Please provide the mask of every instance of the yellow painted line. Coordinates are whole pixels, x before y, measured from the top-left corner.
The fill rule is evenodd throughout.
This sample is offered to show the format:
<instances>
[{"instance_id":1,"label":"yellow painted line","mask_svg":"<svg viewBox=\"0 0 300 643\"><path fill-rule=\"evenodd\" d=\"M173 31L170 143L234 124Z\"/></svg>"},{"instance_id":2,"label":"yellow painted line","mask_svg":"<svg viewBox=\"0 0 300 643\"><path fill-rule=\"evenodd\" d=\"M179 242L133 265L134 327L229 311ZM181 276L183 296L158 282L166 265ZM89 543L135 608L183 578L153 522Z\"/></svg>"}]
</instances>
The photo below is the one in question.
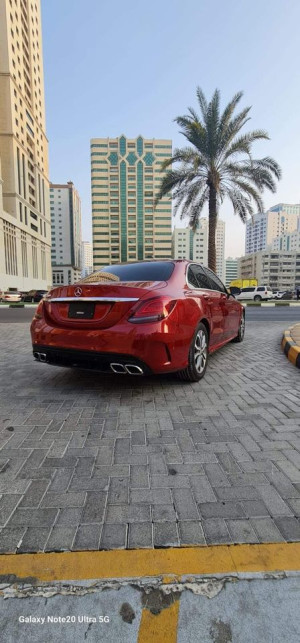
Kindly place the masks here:
<instances>
[{"instance_id":1,"label":"yellow painted line","mask_svg":"<svg viewBox=\"0 0 300 643\"><path fill-rule=\"evenodd\" d=\"M171 606L162 610L159 614L152 614L148 609L144 608L142 613L138 637L138 643L176 643L177 639L177 632L179 608L179 600L176 600Z\"/></svg>"},{"instance_id":2,"label":"yellow painted line","mask_svg":"<svg viewBox=\"0 0 300 643\"><path fill-rule=\"evenodd\" d=\"M212 574L218 573L253 572L260 571L264 572L279 571L300 571L300 542L294 543L249 544L183 548L103 551L24 554L0 555L0 575L14 574L20 578L32 577L45 582L68 580L125 578L152 576L172 576Z\"/></svg>"}]
</instances>

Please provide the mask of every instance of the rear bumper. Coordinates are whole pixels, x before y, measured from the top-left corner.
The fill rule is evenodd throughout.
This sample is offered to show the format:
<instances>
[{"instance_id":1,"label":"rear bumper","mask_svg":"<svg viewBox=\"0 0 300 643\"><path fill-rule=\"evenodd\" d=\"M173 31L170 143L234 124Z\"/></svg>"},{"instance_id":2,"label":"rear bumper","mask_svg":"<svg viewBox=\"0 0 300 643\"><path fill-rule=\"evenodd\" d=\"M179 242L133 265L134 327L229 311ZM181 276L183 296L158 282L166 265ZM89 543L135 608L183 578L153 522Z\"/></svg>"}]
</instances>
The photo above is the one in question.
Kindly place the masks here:
<instances>
[{"instance_id":1,"label":"rear bumper","mask_svg":"<svg viewBox=\"0 0 300 643\"><path fill-rule=\"evenodd\" d=\"M150 375L152 372L148 365L141 360L131 355L106 352L85 351L76 349L56 348L40 345L33 345L33 356L39 361L53 365L67 367L75 367L83 369L96 371L104 373L110 373L144 375ZM124 372L116 367L119 365L124 366ZM129 368L125 368L131 366L136 367L130 372ZM112 369L111 364L115 365Z\"/></svg>"}]
</instances>

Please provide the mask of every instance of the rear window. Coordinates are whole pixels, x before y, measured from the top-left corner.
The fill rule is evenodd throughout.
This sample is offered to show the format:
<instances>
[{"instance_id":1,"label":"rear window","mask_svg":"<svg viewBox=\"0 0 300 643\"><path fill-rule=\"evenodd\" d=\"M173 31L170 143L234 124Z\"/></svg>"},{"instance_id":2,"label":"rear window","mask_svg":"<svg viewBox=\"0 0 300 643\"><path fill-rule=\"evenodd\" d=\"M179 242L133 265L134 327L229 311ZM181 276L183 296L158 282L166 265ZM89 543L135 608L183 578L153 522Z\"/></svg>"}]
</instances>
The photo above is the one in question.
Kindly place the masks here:
<instances>
[{"instance_id":1,"label":"rear window","mask_svg":"<svg viewBox=\"0 0 300 643\"><path fill-rule=\"evenodd\" d=\"M147 262L143 263L118 264L102 267L100 272L106 272L111 273L119 277L121 281L167 281L172 275L174 268L174 264L171 262Z\"/></svg>"}]
</instances>

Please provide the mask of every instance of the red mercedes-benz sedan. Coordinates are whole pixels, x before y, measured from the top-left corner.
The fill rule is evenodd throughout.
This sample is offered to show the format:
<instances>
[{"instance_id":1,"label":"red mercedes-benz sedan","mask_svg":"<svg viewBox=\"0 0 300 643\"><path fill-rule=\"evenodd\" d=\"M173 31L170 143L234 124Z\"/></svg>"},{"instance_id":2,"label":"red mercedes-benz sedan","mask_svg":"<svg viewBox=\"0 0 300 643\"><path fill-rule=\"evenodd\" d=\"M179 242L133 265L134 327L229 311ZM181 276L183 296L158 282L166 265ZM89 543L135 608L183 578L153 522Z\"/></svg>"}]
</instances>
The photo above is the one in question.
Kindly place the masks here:
<instances>
[{"instance_id":1,"label":"red mercedes-benz sedan","mask_svg":"<svg viewBox=\"0 0 300 643\"><path fill-rule=\"evenodd\" d=\"M39 361L56 365L85 368L122 374L141 375L178 372L183 380L198 381L204 376L207 365L208 355L231 340L239 342L243 340L245 328L245 315L243 306L230 295L221 281L211 270L199 264L184 260L158 260L109 265L92 275L93 283L83 283L53 288L39 304L32 322L31 331L34 357Z\"/></svg>"}]
</instances>

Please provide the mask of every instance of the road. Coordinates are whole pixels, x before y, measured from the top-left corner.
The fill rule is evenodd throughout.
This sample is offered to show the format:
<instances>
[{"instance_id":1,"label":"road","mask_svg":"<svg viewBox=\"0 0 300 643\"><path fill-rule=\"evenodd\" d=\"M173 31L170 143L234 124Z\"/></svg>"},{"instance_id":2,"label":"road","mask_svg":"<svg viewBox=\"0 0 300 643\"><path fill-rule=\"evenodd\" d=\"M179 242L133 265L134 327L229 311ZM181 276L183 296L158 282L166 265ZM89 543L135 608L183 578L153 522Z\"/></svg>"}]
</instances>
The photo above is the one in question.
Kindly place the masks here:
<instances>
[{"instance_id":1,"label":"road","mask_svg":"<svg viewBox=\"0 0 300 643\"><path fill-rule=\"evenodd\" d=\"M246 307L246 316L247 320L260 322L267 321L278 321L287 322L289 326L294 322L300 322L300 307L281 306L283 307L275 306L277 307ZM35 307L31 305L23 308L10 308L0 307L0 323L22 323L31 322L35 311Z\"/></svg>"}]
</instances>

